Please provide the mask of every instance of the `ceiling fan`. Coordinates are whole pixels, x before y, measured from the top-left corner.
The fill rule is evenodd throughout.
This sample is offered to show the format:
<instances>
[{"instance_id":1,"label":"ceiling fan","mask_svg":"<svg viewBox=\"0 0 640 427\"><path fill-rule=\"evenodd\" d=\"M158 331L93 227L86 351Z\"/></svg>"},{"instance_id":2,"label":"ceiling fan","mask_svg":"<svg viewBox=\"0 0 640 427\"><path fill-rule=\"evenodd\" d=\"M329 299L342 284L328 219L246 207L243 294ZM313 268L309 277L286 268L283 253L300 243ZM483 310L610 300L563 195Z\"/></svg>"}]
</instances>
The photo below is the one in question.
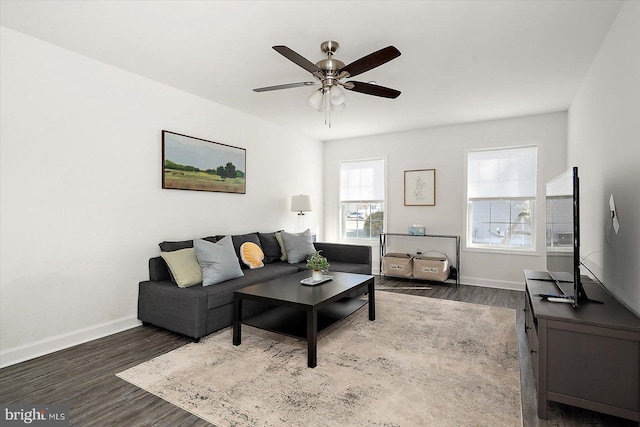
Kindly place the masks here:
<instances>
[{"instance_id":1,"label":"ceiling fan","mask_svg":"<svg viewBox=\"0 0 640 427\"><path fill-rule=\"evenodd\" d=\"M307 81L252 89L256 92L261 92L316 85L321 84L320 88L314 91L308 99L309 104L319 111L325 110L325 122L331 127L330 114L332 109L345 107L345 95L341 88L369 95L394 99L400 95L400 91L371 83L355 81L344 81L344 79L356 76L386 63L401 55L400 51L393 46L386 47L363 57L345 66L343 62L332 57L339 50L339 43L332 41L326 41L321 44L321 51L326 54L328 58L313 63L291 49L283 45L273 46L273 49L288 59L309 72L315 77L317 81Z\"/></svg>"}]
</instances>

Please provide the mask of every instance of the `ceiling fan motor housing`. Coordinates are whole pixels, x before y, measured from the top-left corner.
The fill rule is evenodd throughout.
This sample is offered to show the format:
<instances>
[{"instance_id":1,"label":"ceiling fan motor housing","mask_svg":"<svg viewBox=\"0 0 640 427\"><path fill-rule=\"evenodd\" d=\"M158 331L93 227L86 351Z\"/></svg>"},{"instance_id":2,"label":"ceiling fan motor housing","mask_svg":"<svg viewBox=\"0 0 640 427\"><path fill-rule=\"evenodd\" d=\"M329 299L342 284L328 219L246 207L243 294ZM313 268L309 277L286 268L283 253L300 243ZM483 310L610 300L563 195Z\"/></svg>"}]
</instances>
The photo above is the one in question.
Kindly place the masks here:
<instances>
[{"instance_id":1,"label":"ceiling fan motor housing","mask_svg":"<svg viewBox=\"0 0 640 427\"><path fill-rule=\"evenodd\" d=\"M323 93L328 91L332 85L339 84L338 79L343 77L337 77L337 72L345 66L343 62L337 59L333 59L332 55L338 51L339 47L339 43L335 41L326 41L321 44L321 51L327 54L327 58L319 61L315 65L322 70L322 75L315 76L322 82L323 87L322 89Z\"/></svg>"},{"instance_id":2,"label":"ceiling fan motor housing","mask_svg":"<svg viewBox=\"0 0 640 427\"><path fill-rule=\"evenodd\" d=\"M324 71L329 72L334 72L344 67L346 65L341 61L336 59L328 58L324 59L317 62L316 65L317 66Z\"/></svg>"},{"instance_id":3,"label":"ceiling fan motor housing","mask_svg":"<svg viewBox=\"0 0 640 427\"><path fill-rule=\"evenodd\" d=\"M342 61L332 58L332 55L338 51L339 47L339 43L335 41L326 41L321 44L321 48L322 52L327 54L327 58L322 60L318 61L315 65L319 68L328 76L332 76L336 72L344 67L345 65Z\"/></svg>"}]
</instances>

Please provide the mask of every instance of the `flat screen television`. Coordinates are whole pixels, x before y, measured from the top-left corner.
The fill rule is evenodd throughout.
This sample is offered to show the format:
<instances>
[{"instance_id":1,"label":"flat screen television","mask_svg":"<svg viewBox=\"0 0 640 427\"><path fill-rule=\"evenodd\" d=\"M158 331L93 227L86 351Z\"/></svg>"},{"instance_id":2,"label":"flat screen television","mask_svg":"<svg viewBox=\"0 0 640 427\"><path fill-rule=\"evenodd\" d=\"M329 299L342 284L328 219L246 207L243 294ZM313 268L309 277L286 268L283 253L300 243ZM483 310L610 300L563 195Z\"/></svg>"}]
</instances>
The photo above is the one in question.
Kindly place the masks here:
<instances>
[{"instance_id":1,"label":"flat screen television","mask_svg":"<svg viewBox=\"0 0 640 427\"><path fill-rule=\"evenodd\" d=\"M546 184L546 269L562 295L569 300L574 307L587 302L596 302L588 298L581 283L580 270L580 221L578 168L574 167Z\"/></svg>"}]
</instances>

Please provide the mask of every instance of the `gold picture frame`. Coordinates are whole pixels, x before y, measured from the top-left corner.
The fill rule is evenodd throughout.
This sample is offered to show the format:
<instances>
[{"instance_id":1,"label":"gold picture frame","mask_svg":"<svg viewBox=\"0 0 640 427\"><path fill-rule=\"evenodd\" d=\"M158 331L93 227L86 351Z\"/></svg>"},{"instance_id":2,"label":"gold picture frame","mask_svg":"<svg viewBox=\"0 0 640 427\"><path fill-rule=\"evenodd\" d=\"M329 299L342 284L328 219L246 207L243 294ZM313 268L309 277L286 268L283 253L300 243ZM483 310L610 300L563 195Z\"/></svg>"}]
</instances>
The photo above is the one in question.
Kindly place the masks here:
<instances>
[{"instance_id":1,"label":"gold picture frame","mask_svg":"<svg viewBox=\"0 0 640 427\"><path fill-rule=\"evenodd\" d=\"M420 170L408 170L404 171L404 206L436 206L436 169L422 169Z\"/></svg>"}]
</instances>

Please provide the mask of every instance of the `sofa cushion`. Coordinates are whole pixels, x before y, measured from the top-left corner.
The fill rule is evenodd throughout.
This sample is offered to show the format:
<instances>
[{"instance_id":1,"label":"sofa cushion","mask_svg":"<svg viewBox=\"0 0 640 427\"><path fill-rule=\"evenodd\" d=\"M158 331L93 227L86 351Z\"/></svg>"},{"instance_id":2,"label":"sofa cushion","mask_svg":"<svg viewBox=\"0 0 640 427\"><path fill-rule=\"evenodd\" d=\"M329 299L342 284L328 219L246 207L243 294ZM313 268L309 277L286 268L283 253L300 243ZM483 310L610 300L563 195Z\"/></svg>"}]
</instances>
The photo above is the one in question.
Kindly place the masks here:
<instances>
[{"instance_id":1,"label":"sofa cushion","mask_svg":"<svg viewBox=\"0 0 640 427\"><path fill-rule=\"evenodd\" d=\"M339 272L362 274L371 275L371 266L367 264L359 264L340 262L330 261L330 268L326 274L330 276L332 271ZM289 264L296 267L300 271L309 270L306 266L306 262L302 262L294 264Z\"/></svg>"},{"instance_id":2,"label":"sofa cushion","mask_svg":"<svg viewBox=\"0 0 640 427\"><path fill-rule=\"evenodd\" d=\"M343 272L350 273L362 274L371 275L371 266L368 264L359 264L344 262L340 262L330 261L330 271L326 274L331 275L331 271Z\"/></svg>"},{"instance_id":3,"label":"sofa cushion","mask_svg":"<svg viewBox=\"0 0 640 427\"><path fill-rule=\"evenodd\" d=\"M260 242L260 246L261 246L265 256L265 262L270 263L279 260L282 255L281 247L276 237L276 233L263 233L257 232Z\"/></svg>"},{"instance_id":4,"label":"sofa cushion","mask_svg":"<svg viewBox=\"0 0 640 427\"><path fill-rule=\"evenodd\" d=\"M313 254L316 250L313 244L310 230L308 228L306 231L296 234L289 233L282 231L282 238L287 255L287 259L290 264L295 264L303 261Z\"/></svg>"},{"instance_id":5,"label":"sofa cushion","mask_svg":"<svg viewBox=\"0 0 640 427\"><path fill-rule=\"evenodd\" d=\"M171 252L183 249L189 248L193 248L193 240L189 240L185 241L166 241L159 243L160 250L163 252Z\"/></svg>"},{"instance_id":6,"label":"sofa cushion","mask_svg":"<svg viewBox=\"0 0 640 427\"><path fill-rule=\"evenodd\" d=\"M159 243L160 250L163 252L170 252L182 249L189 248L193 248L193 240L187 240L183 241L166 241ZM215 243L218 239L214 236L209 236L202 239L210 242Z\"/></svg>"},{"instance_id":7,"label":"sofa cushion","mask_svg":"<svg viewBox=\"0 0 640 427\"><path fill-rule=\"evenodd\" d=\"M202 282L202 273L201 268L198 262L194 248L187 248L168 252L161 252L161 257L165 260L175 282L178 286L182 288L195 285Z\"/></svg>"},{"instance_id":8,"label":"sofa cushion","mask_svg":"<svg viewBox=\"0 0 640 427\"><path fill-rule=\"evenodd\" d=\"M294 266L284 263L274 263L270 264L266 264L263 268L251 270L244 270L244 276L231 280L226 281L213 286L205 287L204 289L208 296L207 306L209 310L229 304L233 303L233 292L244 287L267 281L290 274L298 273L298 269Z\"/></svg>"},{"instance_id":9,"label":"sofa cushion","mask_svg":"<svg viewBox=\"0 0 640 427\"><path fill-rule=\"evenodd\" d=\"M263 261L265 256L262 250L259 246L252 242L246 242L241 245L240 250L241 261L251 269L254 269L264 267Z\"/></svg>"},{"instance_id":10,"label":"sofa cushion","mask_svg":"<svg viewBox=\"0 0 640 427\"><path fill-rule=\"evenodd\" d=\"M203 286L208 286L239 277L243 275L238 259L233 247L233 243L231 238L228 236L215 243L213 243L200 239L195 240L194 244L197 260L202 269L202 282Z\"/></svg>"}]
</instances>

